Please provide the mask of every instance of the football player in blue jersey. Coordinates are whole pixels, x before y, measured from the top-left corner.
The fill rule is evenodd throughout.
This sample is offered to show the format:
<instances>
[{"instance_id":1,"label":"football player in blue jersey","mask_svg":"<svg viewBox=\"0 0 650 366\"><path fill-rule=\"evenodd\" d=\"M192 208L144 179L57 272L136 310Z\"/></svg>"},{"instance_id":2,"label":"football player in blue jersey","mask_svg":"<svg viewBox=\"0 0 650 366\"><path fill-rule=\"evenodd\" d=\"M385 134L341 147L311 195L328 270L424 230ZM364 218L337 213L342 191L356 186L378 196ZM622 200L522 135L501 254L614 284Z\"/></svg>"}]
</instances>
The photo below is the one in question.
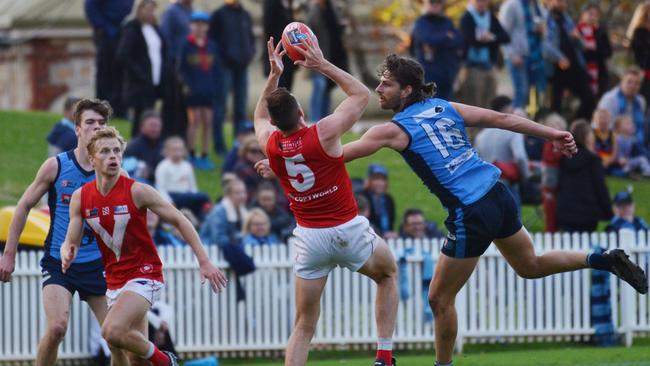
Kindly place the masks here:
<instances>
[{"instance_id":1,"label":"football player in blue jersey","mask_svg":"<svg viewBox=\"0 0 650 366\"><path fill-rule=\"evenodd\" d=\"M44 255L41 262L43 276L42 291L46 322L45 332L39 343L35 366L53 366L56 362L59 346L63 339L67 329L72 298L75 292L79 292L80 298L87 302L101 325L107 313L106 286L101 255L91 230L85 230L81 248L75 261L65 274L61 271L60 248L65 238L69 221L69 204L73 192L84 184L95 179L95 174L88 157L87 144L93 135L107 123L112 113L112 109L106 101L83 99L75 104L73 115L78 143L76 148L49 158L41 165L34 180L24 192L18 203L10 224L8 236L3 255L0 259L0 282L9 282L15 267L15 259L19 238L25 226L28 214L45 193L48 193L48 203L50 211L50 229L44 245ZM112 350L112 364L117 365L127 365L126 355L119 350Z\"/></svg>"},{"instance_id":2,"label":"football player in blue jersey","mask_svg":"<svg viewBox=\"0 0 650 366\"><path fill-rule=\"evenodd\" d=\"M398 151L431 192L439 198L449 215L445 222L448 233L429 291L429 303L435 315L436 366L452 365L452 354L457 332L457 317L455 309L455 298L474 270L480 257L492 242L519 276L531 279L569 271L591 268L612 272L642 294L647 293L648 281L642 269L630 261L624 250L616 249L601 254L573 251L550 251L537 256L530 236L521 223L517 205L509 190L499 181L500 171L493 165L480 159L470 144L465 131L466 126L502 128L547 139L569 159L577 152L577 145L569 132L553 129L518 116L451 102L432 97L434 85L425 83L423 69L417 61L392 54L386 58L379 68L380 85L375 89L379 96L381 109L396 111L391 122L372 126L360 139L344 145L344 159L348 161L371 155L383 147ZM271 176L267 161L261 161L256 164L257 171L265 177Z\"/></svg>"},{"instance_id":3,"label":"football player in blue jersey","mask_svg":"<svg viewBox=\"0 0 650 366\"><path fill-rule=\"evenodd\" d=\"M434 84L425 84L423 69L417 61L392 54L387 56L377 72L381 82L377 88L381 108L395 112L391 122L373 126L360 139L344 145L344 156L347 161L370 155L384 147L392 148L401 155L432 193L438 197L449 215L445 223L448 233L429 291L429 302L435 316L436 365L451 365L453 349L457 332L457 318L454 304L456 295L470 277L480 257L493 242L517 274L525 278L538 278L561 272L590 268L610 271L628 283L640 293L646 293L648 288L647 278L643 270L629 260L624 251L617 249L601 254L572 251L550 251L537 256L530 236L520 221L518 208L509 190L499 181L500 171L493 165L480 159L470 144L465 131L466 126L500 128L547 139L569 159L578 150L570 132L553 129L518 116L433 98Z\"/></svg>"}]
</instances>

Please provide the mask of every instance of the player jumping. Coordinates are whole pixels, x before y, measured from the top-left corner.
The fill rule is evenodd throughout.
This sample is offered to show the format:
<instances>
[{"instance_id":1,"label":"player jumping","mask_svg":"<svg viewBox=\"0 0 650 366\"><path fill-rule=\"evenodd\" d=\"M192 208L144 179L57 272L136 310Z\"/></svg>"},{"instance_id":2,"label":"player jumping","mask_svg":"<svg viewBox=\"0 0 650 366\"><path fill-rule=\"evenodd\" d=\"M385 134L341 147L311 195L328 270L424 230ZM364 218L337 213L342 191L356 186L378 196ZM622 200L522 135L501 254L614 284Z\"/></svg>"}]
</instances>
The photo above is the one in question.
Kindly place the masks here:
<instances>
[{"instance_id":1,"label":"player jumping","mask_svg":"<svg viewBox=\"0 0 650 366\"><path fill-rule=\"evenodd\" d=\"M281 45L274 47L272 37L267 44L271 71L255 111L255 132L260 145L269 157L271 168L280 180L298 224L294 232L296 238L295 281L296 320L288 345L285 358L285 366L302 366L306 364L310 344L320 312L320 299L330 271L338 265L368 276L377 283L376 316L379 340L375 366L396 365L392 355L392 340L398 304L395 261L385 242L375 234L366 218L358 215L349 177L342 156L343 150L340 138L360 117L369 102L369 90L349 74L325 60L317 44L306 40L307 50L296 48L306 59L296 63L321 73L333 80L348 96L331 115L308 127L304 121L304 113L293 95L283 88L276 88L283 69Z\"/></svg>"}]
</instances>

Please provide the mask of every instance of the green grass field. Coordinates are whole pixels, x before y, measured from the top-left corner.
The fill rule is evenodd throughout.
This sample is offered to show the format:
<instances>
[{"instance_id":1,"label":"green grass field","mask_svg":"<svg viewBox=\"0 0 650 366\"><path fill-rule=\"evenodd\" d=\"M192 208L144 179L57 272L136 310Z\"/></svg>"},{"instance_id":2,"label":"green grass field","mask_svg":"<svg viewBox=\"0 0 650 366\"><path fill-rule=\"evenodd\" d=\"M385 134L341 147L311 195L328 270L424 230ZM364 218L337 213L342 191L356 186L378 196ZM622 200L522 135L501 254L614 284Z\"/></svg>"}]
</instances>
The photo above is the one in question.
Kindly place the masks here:
<instances>
[{"instance_id":1,"label":"green grass field","mask_svg":"<svg viewBox=\"0 0 650 366\"><path fill-rule=\"evenodd\" d=\"M26 187L33 178L38 168L45 158L47 149L45 139L50 127L60 119L59 115L40 112L16 112L0 111L0 145L3 149L0 158L0 206L14 205ZM390 190L396 201L398 218L407 207L418 207L424 210L427 217L442 226L446 214L438 200L429 192L405 163L399 154L391 150L385 149L372 156L348 164L348 169L352 177L364 178L368 164L379 161L389 169ZM616 191L623 189L631 184L634 188L638 215L650 220L650 183L646 181L635 181L609 177L608 182L612 196ZM221 193L219 170L211 172L197 171L197 178L200 189L216 199ZM540 214L532 207L524 207L523 214L524 223L532 231L541 231L543 227ZM127 138L131 127L127 121L116 121L112 122ZM357 138L357 135L350 134L344 137L346 141ZM213 155L212 159L220 166L222 161L219 157ZM230 124L226 136L230 136Z\"/></svg>"},{"instance_id":2,"label":"green grass field","mask_svg":"<svg viewBox=\"0 0 650 366\"><path fill-rule=\"evenodd\" d=\"M454 356L454 366L595 366L650 366L650 339L637 340L635 345L630 348L620 347L600 348L579 344L538 343L507 345L500 344L468 345L464 354ZM337 365L354 366L371 366L373 353L369 351L363 357L360 352L316 352L310 357L313 361L308 362L307 366L333 366ZM433 366L435 359L434 351L408 351L402 352L396 351L398 366ZM271 362L262 360L233 360L223 359L220 363L225 366L235 365L278 366L282 365L282 359Z\"/></svg>"}]
</instances>

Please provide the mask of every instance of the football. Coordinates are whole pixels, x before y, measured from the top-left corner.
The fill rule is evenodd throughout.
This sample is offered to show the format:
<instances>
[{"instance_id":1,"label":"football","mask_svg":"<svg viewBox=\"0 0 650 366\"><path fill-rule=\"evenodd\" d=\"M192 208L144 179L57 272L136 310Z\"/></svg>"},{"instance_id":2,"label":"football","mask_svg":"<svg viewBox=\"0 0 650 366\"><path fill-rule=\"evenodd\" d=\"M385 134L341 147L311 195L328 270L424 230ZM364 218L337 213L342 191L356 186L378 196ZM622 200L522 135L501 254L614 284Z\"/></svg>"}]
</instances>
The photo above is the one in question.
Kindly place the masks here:
<instances>
[{"instance_id":1,"label":"football","mask_svg":"<svg viewBox=\"0 0 650 366\"><path fill-rule=\"evenodd\" d=\"M296 49L296 47L300 47L305 48L304 41L308 38L314 41L317 41L316 37L310 28L302 22L291 22L284 28L281 40L284 48L287 52L287 56L293 61L304 60L304 58Z\"/></svg>"}]
</instances>

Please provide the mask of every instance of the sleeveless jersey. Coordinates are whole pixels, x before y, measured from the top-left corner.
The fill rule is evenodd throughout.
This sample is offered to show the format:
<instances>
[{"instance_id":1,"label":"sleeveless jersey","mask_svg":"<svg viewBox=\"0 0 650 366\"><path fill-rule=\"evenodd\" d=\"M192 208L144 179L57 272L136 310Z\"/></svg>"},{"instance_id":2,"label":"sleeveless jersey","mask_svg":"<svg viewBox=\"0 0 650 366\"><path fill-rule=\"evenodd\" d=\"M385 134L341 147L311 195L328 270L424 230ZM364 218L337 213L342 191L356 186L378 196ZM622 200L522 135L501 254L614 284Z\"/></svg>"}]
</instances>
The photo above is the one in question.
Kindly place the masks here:
<instances>
[{"instance_id":1,"label":"sleeveless jersey","mask_svg":"<svg viewBox=\"0 0 650 366\"><path fill-rule=\"evenodd\" d=\"M481 159L470 144L466 134L464 120L452 106L446 100L431 98L421 102L415 103L393 116L393 122L403 129L410 139L409 145L401 154L406 161L431 192L436 195L444 206L448 208L472 204L484 196L493 186L497 181L500 175L499 169Z\"/></svg>"},{"instance_id":2,"label":"sleeveless jersey","mask_svg":"<svg viewBox=\"0 0 650 366\"><path fill-rule=\"evenodd\" d=\"M268 140L267 147L267 153L271 169L280 180L298 224L303 227L312 228L322 228L338 226L351 220L357 216L357 207L354 198L350 179L345 167L343 156L335 158L327 155L320 143L316 125L301 129L290 136L284 137L280 131L275 131Z\"/></svg>"},{"instance_id":3,"label":"sleeveless jersey","mask_svg":"<svg viewBox=\"0 0 650 366\"><path fill-rule=\"evenodd\" d=\"M82 168L77 161L72 149L71 151L63 152L56 156L58 167L56 178L49 188L48 195L48 203L50 214L50 227L44 245L45 255L60 260L60 248L65 239L69 222L69 205L71 197L74 191L88 182L95 180L95 175L94 171L87 171ZM101 254L98 248L92 231L89 226L84 225L84 232L78 254L74 263L85 263L101 259Z\"/></svg>"},{"instance_id":4,"label":"sleeveless jersey","mask_svg":"<svg viewBox=\"0 0 650 366\"><path fill-rule=\"evenodd\" d=\"M112 290L120 288L130 280L137 278L145 278L163 282L162 265L153 242L147 230L146 219L146 210L141 210L137 208L132 199L131 188L135 180L120 176L114 187L106 196L102 196L97 189L95 181L86 184L82 187L81 196L81 215L94 232L102 255L102 259L106 270L106 278L107 288Z\"/></svg>"}]
</instances>

